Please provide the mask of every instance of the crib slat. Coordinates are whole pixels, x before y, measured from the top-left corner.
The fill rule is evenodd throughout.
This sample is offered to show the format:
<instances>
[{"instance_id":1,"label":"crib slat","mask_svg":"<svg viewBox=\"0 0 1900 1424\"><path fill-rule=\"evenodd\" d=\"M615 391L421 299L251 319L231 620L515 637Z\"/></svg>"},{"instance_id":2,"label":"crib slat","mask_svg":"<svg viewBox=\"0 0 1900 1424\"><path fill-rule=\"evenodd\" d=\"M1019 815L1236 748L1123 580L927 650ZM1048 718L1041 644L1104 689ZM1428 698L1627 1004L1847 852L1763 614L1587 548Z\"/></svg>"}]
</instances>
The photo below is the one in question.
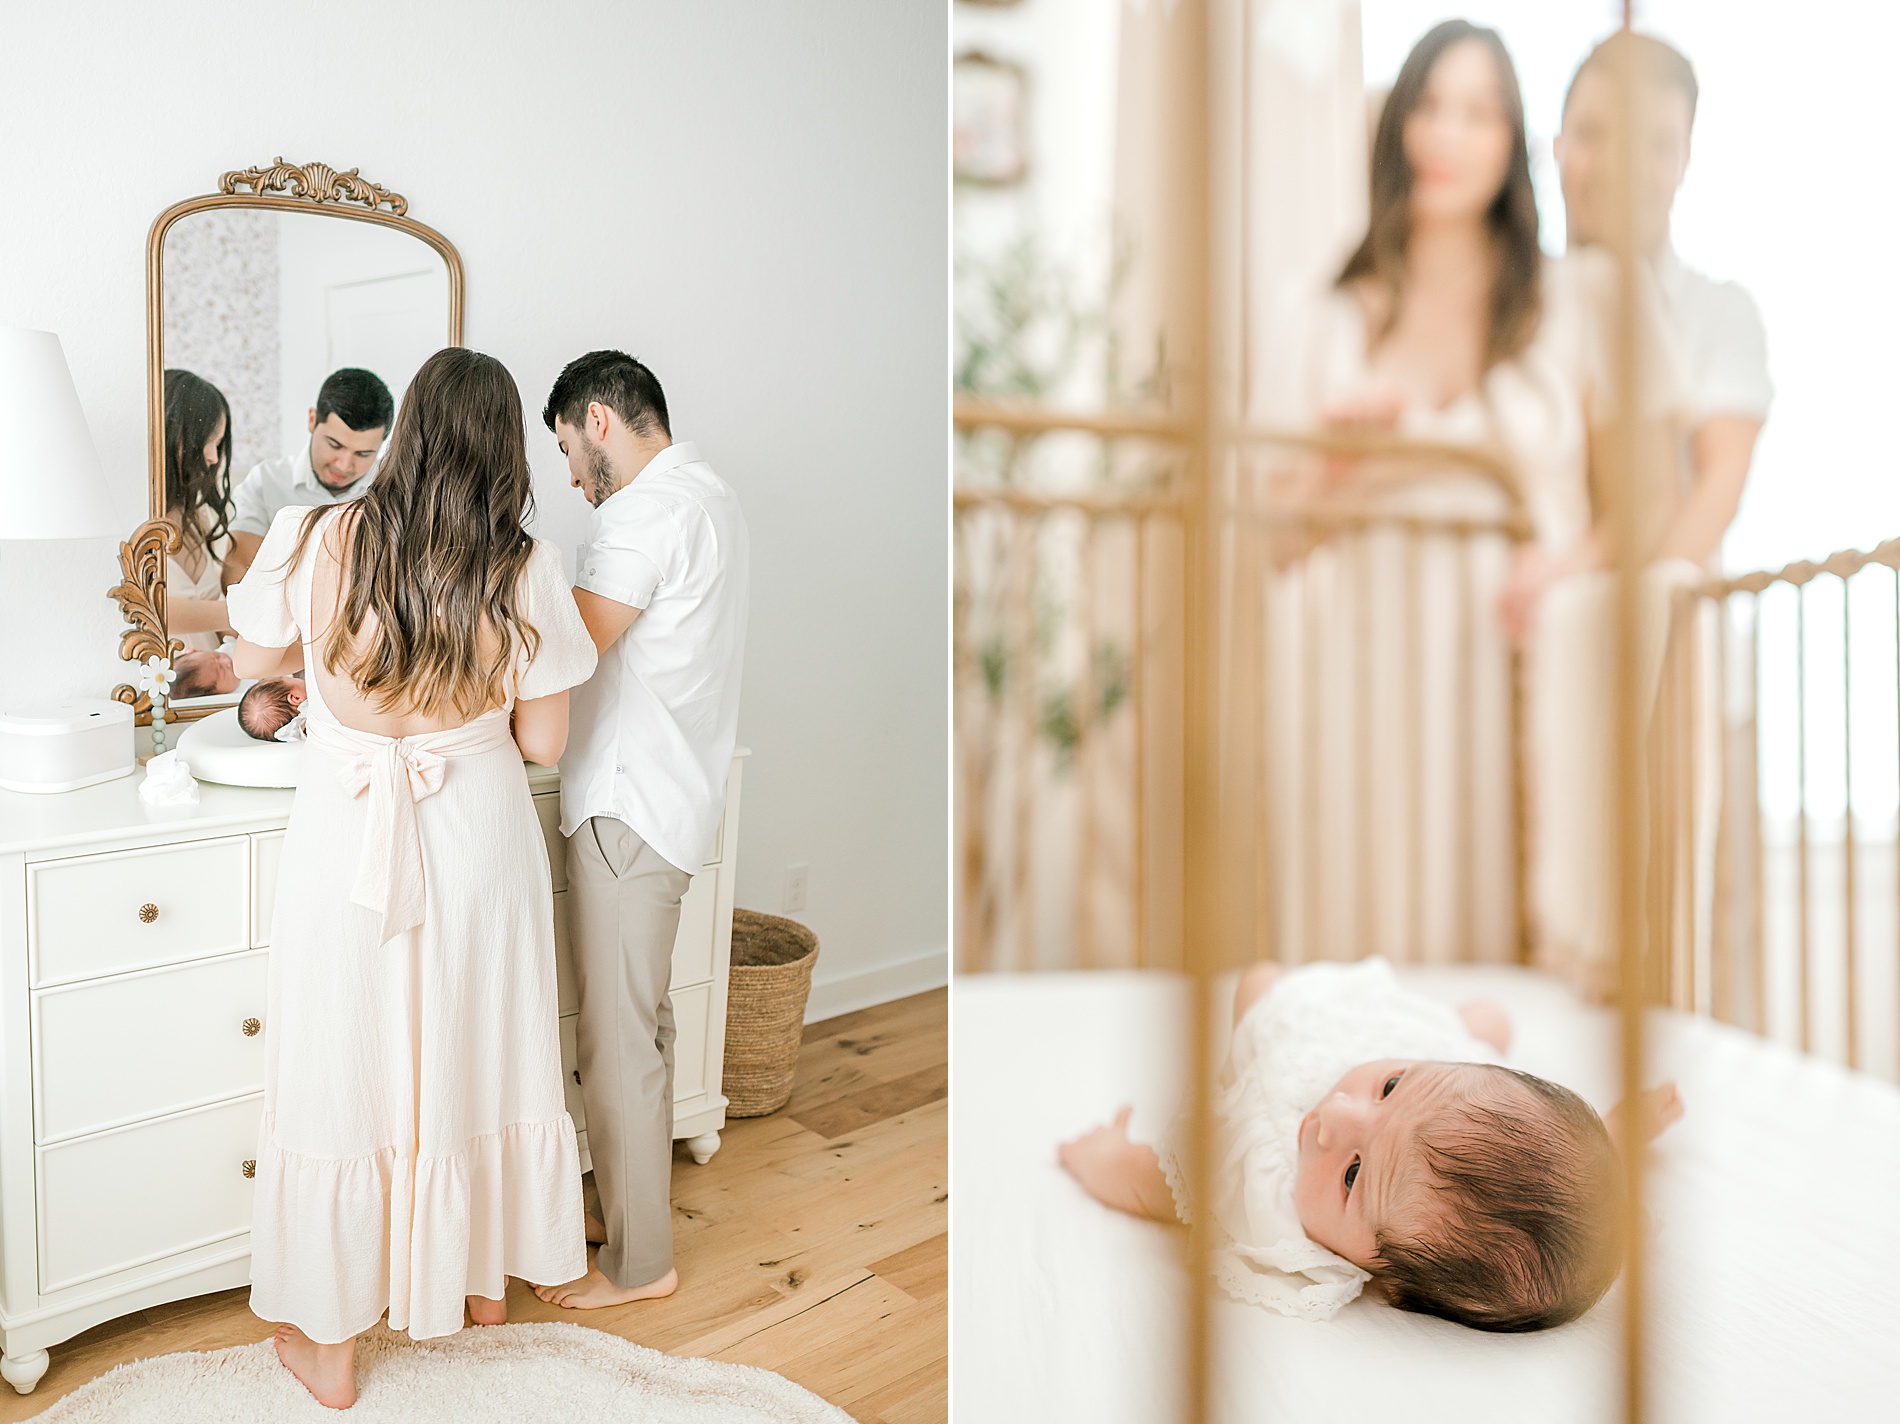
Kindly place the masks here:
<instances>
[{"instance_id":1,"label":"crib slat","mask_svg":"<svg viewBox=\"0 0 1900 1424\"><path fill-rule=\"evenodd\" d=\"M1843 775L1844 779L1843 876L1846 1026L1846 1057L1849 1068L1859 1067L1856 896L1856 846L1854 824L1851 611L1851 585L1847 576L1840 578L1842 593L1843 683Z\"/></svg>"},{"instance_id":2,"label":"crib slat","mask_svg":"<svg viewBox=\"0 0 1900 1424\"><path fill-rule=\"evenodd\" d=\"M1807 696L1805 653L1805 608L1806 586L1796 587L1796 625L1797 797L1798 810L1797 839L1798 973L1799 1046L1804 1053L1811 1049L1810 962L1809 809L1808 805L1806 716Z\"/></svg>"}]
</instances>

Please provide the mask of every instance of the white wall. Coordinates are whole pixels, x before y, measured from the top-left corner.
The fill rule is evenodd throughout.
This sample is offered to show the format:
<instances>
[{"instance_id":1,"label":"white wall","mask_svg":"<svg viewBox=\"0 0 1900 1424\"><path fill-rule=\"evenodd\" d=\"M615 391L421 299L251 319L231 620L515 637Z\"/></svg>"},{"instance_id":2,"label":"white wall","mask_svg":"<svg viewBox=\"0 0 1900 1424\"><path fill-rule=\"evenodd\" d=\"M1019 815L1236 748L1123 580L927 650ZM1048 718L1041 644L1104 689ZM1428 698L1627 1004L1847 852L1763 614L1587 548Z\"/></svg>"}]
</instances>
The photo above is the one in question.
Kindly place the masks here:
<instances>
[{"instance_id":1,"label":"white wall","mask_svg":"<svg viewBox=\"0 0 1900 1424\"><path fill-rule=\"evenodd\" d=\"M308 421L323 380L335 369L353 366L369 369L385 382L398 404L417 369L446 341L450 273L441 256L419 239L395 229L293 213L278 216L280 427L272 455L293 454L310 443Z\"/></svg>"},{"instance_id":2,"label":"white wall","mask_svg":"<svg viewBox=\"0 0 1900 1424\"><path fill-rule=\"evenodd\" d=\"M741 733L756 754L747 773L739 903L777 911L787 863L810 862L808 921L822 936L819 1003L834 1007L941 978L947 941L946 495L947 345L946 18L941 4L806 0L794 4L333 0L319 9L228 0L2 7L0 23L0 322L58 331L129 531L145 503L144 243L150 222L170 202L212 190L222 171L285 158L359 167L456 242L468 267L467 341L507 362L525 394L542 532L571 554L588 515L537 412L563 361L596 346L622 346L652 364L666 386L678 436L694 440L742 496L753 532L753 603ZM114 549L103 543L0 546L0 702L36 691L102 694L115 680Z\"/></svg>"}]
</instances>

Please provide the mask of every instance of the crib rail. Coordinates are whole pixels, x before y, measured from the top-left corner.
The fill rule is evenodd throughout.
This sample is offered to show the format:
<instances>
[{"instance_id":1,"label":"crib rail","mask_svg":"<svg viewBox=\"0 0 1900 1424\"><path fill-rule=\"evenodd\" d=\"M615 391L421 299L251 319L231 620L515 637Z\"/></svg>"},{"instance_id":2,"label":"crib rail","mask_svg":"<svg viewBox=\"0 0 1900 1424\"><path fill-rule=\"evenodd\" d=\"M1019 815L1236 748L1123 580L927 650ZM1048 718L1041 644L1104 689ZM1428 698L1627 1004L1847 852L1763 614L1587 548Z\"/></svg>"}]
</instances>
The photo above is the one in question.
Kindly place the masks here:
<instances>
[{"instance_id":1,"label":"crib rail","mask_svg":"<svg viewBox=\"0 0 1900 1424\"><path fill-rule=\"evenodd\" d=\"M1663 897L1674 905L1666 998L1678 1007L1713 1016L1856 1068L1900 1081L1900 538L1865 551L1841 550L1824 559L1701 582L1673 594L1668 645L1655 710L1657 739L1679 748L1709 747L1705 756L1678 756L1669 784L1657 786L1657 829L1666 846Z\"/></svg>"},{"instance_id":2,"label":"crib rail","mask_svg":"<svg viewBox=\"0 0 1900 1424\"><path fill-rule=\"evenodd\" d=\"M1249 903L1230 907L1249 957L1512 960L1527 954L1520 668L1499 634L1491 603L1514 547L1529 534L1508 470L1493 452L1358 431L1320 434L1245 429L1221 485L1222 767L1239 844L1229 846ZM1005 432L1015 442L1063 432L1100 441L1099 467L1125 475L1082 488L1028 488L962 472L954 494L958 960L960 968L1181 967L1185 591L1181 426L1164 415L1043 411L960 400L955 413L960 432Z\"/></svg>"},{"instance_id":3,"label":"crib rail","mask_svg":"<svg viewBox=\"0 0 1900 1424\"><path fill-rule=\"evenodd\" d=\"M1092 962L1177 965L1192 979L1187 1176L1202 1180L1213 1159L1211 1077L1216 975L1260 955L1354 954L1392 939L1404 956L1429 954L1414 902L1392 893L1404 913L1329 917L1326 868L1294 859L1317 844L1385 896L1414 878L1449 891L1433 904L1460 905L1463 881L1506 888L1507 956L1524 952L1520 675L1509 651L1476 641L1499 562L1525 534L1509 470L1494 452L1409 449L1383 435L1308 436L1247 426L1247 224L1257 221L1246 155L1251 88L1242 82L1249 9L1182 0L1166 9L1166 41L1141 58L1155 87L1154 148L1166 161L1128 190L1164 216L1151 287L1175 370L1166 412L1067 414L960 402L955 591L958 966L964 971ZM1635 74L1618 57L1606 224L1615 267L1606 397L1591 406L1592 476L1619 556L1609 642L1609 889L1620 1008L1620 1077L1626 1097L1643 1087L1645 1015L1660 979L1678 974L1668 933L1697 925L1695 846L1666 876L1662 862L1685 843L1680 817L1700 802L1659 792L1671 766L1653 693L1681 668L1656 673L1641 636L1644 492L1664 489L1637 328ZM1644 1419L1648 1362L1641 1220L1646 1153L1627 1140L1620 1408L1625 1421ZM1435 706L1481 684L1498 729L1502 816L1456 809L1474 778L1453 732L1403 712L1410 685ZM1216 1352L1204 1234L1191 1232L1180 1420L1207 1424ZM1090 477L1042 484L1022 477L1021 449L1054 440L1091 442ZM1387 610L1418 602L1445 599L1444 634L1412 639ZM1388 710L1399 737L1337 711L1373 703ZM1382 754L1444 789L1404 793ZM1450 939L1470 938L1481 918L1463 909L1442 914ZM1408 543L1445 572L1404 582ZM1352 463L1351 483L1331 483L1327 461ZM982 450L1000 441L1005 458L983 474ZM1502 846L1511 870L1478 868ZM1370 594L1381 576L1400 579L1391 596ZM1411 849L1437 857L1416 878ZM1407 762L1405 736L1428 743ZM1406 649L1424 672L1409 684Z\"/></svg>"}]
</instances>

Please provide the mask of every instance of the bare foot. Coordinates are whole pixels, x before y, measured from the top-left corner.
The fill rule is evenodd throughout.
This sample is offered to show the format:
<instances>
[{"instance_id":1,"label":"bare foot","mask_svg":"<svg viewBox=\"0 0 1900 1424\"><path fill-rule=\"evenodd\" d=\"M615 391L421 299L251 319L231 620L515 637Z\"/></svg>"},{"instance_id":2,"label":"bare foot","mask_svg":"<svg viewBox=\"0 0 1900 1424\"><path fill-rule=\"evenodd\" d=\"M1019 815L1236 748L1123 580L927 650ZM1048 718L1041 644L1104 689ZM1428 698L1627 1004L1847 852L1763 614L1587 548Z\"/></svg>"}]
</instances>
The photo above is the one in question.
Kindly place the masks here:
<instances>
[{"instance_id":1,"label":"bare foot","mask_svg":"<svg viewBox=\"0 0 1900 1424\"><path fill-rule=\"evenodd\" d=\"M480 1326L492 1326L506 1323L507 1316L506 1298L492 1299L476 1295L467 1295L466 1300L469 1314L474 1324Z\"/></svg>"},{"instance_id":2,"label":"bare foot","mask_svg":"<svg viewBox=\"0 0 1900 1424\"><path fill-rule=\"evenodd\" d=\"M544 1301L567 1309L594 1309L669 1296L677 1290L678 1279L676 1270L670 1269L662 1277L640 1286L629 1288L619 1287L607 1278L597 1265L591 1263L584 1277L559 1285L534 1287L536 1295Z\"/></svg>"},{"instance_id":3,"label":"bare foot","mask_svg":"<svg viewBox=\"0 0 1900 1424\"><path fill-rule=\"evenodd\" d=\"M584 1213L585 1233L585 1238L588 1243L598 1245L605 1244L607 1239L606 1229L603 1223L591 1213Z\"/></svg>"},{"instance_id":4,"label":"bare foot","mask_svg":"<svg viewBox=\"0 0 1900 1424\"><path fill-rule=\"evenodd\" d=\"M327 1345L314 1342L295 1326L282 1324L275 1333L274 1344L280 1359L320 1404L333 1409L348 1409L356 1402L357 1392L353 1376L354 1337L342 1343Z\"/></svg>"}]
</instances>

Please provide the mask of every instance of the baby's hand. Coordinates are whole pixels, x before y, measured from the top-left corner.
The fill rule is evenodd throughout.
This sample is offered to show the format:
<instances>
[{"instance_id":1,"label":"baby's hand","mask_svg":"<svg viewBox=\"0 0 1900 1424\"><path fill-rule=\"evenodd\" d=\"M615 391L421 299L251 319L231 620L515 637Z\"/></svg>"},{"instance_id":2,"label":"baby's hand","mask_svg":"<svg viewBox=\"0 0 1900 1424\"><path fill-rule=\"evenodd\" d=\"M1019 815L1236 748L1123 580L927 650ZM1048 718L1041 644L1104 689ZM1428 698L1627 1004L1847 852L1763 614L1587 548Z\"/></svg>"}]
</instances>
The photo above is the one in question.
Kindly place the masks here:
<instances>
[{"instance_id":1,"label":"baby's hand","mask_svg":"<svg viewBox=\"0 0 1900 1424\"><path fill-rule=\"evenodd\" d=\"M1635 1100L1635 1117L1632 1124L1638 1140L1646 1144L1683 1116L1684 1108L1676 1083L1671 1080L1639 1094ZM1627 1104L1617 1104L1606 1117L1606 1124L1614 1137L1621 1142L1622 1120Z\"/></svg>"},{"instance_id":2,"label":"baby's hand","mask_svg":"<svg viewBox=\"0 0 1900 1424\"><path fill-rule=\"evenodd\" d=\"M1126 1131L1132 1112L1132 1105L1123 1105L1110 1123L1101 1125L1058 1147L1058 1160L1061 1166L1094 1195L1100 1196L1095 1184L1119 1166L1131 1145Z\"/></svg>"},{"instance_id":3,"label":"baby's hand","mask_svg":"<svg viewBox=\"0 0 1900 1424\"><path fill-rule=\"evenodd\" d=\"M1109 1124L1101 1125L1058 1148L1058 1162L1093 1198L1128 1214L1160 1220L1173 1220L1172 1199L1153 1148L1131 1142L1126 1131L1133 1107L1124 1104Z\"/></svg>"}]
</instances>

